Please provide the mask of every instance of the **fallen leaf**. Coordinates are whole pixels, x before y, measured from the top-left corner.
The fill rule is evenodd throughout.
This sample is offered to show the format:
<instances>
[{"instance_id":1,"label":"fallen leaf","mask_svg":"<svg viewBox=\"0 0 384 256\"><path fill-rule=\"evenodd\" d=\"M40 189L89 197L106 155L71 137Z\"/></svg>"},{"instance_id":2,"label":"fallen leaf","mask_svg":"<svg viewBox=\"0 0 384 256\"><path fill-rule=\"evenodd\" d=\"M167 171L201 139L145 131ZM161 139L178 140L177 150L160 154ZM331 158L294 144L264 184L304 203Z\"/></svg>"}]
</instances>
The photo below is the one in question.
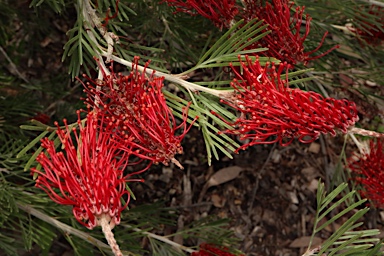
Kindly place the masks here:
<instances>
[{"instance_id":1,"label":"fallen leaf","mask_svg":"<svg viewBox=\"0 0 384 256\"><path fill-rule=\"evenodd\" d=\"M289 247L294 248L301 248L308 247L308 246L310 242L311 237L309 236L305 236L295 239L289 246ZM314 237L312 242L312 246L317 246L321 244L322 243L322 239L317 237Z\"/></svg>"},{"instance_id":2,"label":"fallen leaf","mask_svg":"<svg viewBox=\"0 0 384 256\"><path fill-rule=\"evenodd\" d=\"M319 173L316 168L315 168L311 166L304 168L301 170L301 172L305 177L308 181L310 181L319 176Z\"/></svg>"},{"instance_id":3,"label":"fallen leaf","mask_svg":"<svg viewBox=\"0 0 384 256\"><path fill-rule=\"evenodd\" d=\"M313 179L307 186L308 190L309 190L314 193L315 193L318 187L319 181L317 179Z\"/></svg>"},{"instance_id":4,"label":"fallen leaf","mask_svg":"<svg viewBox=\"0 0 384 256\"><path fill-rule=\"evenodd\" d=\"M228 167L221 169L215 173L211 176L207 183L207 187L217 186L224 183L232 180L238 177L238 176L243 169L244 168L242 168L238 166L230 166L232 167Z\"/></svg>"},{"instance_id":5,"label":"fallen leaf","mask_svg":"<svg viewBox=\"0 0 384 256\"><path fill-rule=\"evenodd\" d=\"M226 203L226 199L222 197L217 194L213 194L211 197L211 200L214 206L218 208L222 208L225 204Z\"/></svg>"},{"instance_id":6,"label":"fallen leaf","mask_svg":"<svg viewBox=\"0 0 384 256\"><path fill-rule=\"evenodd\" d=\"M299 202L299 200L295 192L291 191L290 191L288 192L287 193L287 194L293 204L298 204Z\"/></svg>"},{"instance_id":7,"label":"fallen leaf","mask_svg":"<svg viewBox=\"0 0 384 256\"><path fill-rule=\"evenodd\" d=\"M309 152L317 154L318 152L319 154L320 148L320 144L315 142L312 142L309 147L308 150Z\"/></svg>"}]
</instances>

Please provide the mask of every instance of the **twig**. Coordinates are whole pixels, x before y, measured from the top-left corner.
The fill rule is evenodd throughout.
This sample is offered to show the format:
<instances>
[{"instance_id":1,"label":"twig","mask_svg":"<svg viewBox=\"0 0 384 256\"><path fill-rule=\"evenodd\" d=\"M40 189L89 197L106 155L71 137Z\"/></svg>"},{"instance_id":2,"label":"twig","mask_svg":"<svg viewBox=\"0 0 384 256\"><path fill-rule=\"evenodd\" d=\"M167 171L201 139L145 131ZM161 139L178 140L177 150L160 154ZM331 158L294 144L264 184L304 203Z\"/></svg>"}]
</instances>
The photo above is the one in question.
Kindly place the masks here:
<instances>
[{"instance_id":1,"label":"twig","mask_svg":"<svg viewBox=\"0 0 384 256\"><path fill-rule=\"evenodd\" d=\"M155 71L155 76L162 77L166 80L180 85L187 89L192 90L190 91L197 92L195 91L205 92L217 97L221 98L233 93L233 90L217 90L198 85L194 83L189 82L177 76L164 73L160 71ZM111 60L115 61L130 68L132 68L133 63L123 59L116 56L112 55ZM138 65L137 69L142 72L146 71L145 72L150 75L152 74L154 70ZM101 54L103 55L101 56L107 56L108 52L102 50Z\"/></svg>"},{"instance_id":2,"label":"twig","mask_svg":"<svg viewBox=\"0 0 384 256\"><path fill-rule=\"evenodd\" d=\"M89 242L91 244L100 248L106 249L110 249L110 247L106 244L98 240L84 232L76 229L53 218L40 211L39 211L32 207L28 205L24 205L19 203L16 203L18 208L34 216L39 219L43 220L44 222L48 223L57 228L63 231L68 235L73 235L78 237L85 241Z\"/></svg>"},{"instance_id":3,"label":"twig","mask_svg":"<svg viewBox=\"0 0 384 256\"><path fill-rule=\"evenodd\" d=\"M308 76L313 78L312 82L313 80L314 84L315 82L316 84L322 93L327 99L329 96L327 92L324 88L322 84L319 82L317 77L311 72L306 72L305 74Z\"/></svg>"},{"instance_id":4,"label":"twig","mask_svg":"<svg viewBox=\"0 0 384 256\"><path fill-rule=\"evenodd\" d=\"M352 133L348 134L352 139L359 150L360 154L363 155L367 153L368 153L369 148L365 147L362 143L358 141L356 137L355 138L354 134L350 134Z\"/></svg>"},{"instance_id":5,"label":"twig","mask_svg":"<svg viewBox=\"0 0 384 256\"><path fill-rule=\"evenodd\" d=\"M370 4L382 7L384 7L384 2L377 1L373 0L360 0L366 2Z\"/></svg>"},{"instance_id":6,"label":"twig","mask_svg":"<svg viewBox=\"0 0 384 256\"><path fill-rule=\"evenodd\" d=\"M248 208L248 217L249 217L252 211L253 206L256 195L258 189L259 183L259 178L257 178L256 183L254 186L253 190L251 194L251 198L249 207ZM277 143L274 143L273 146L270 151L268 156L260 170L258 174L261 175L265 172L265 169L270 160L272 156Z\"/></svg>"},{"instance_id":7,"label":"twig","mask_svg":"<svg viewBox=\"0 0 384 256\"><path fill-rule=\"evenodd\" d=\"M88 0L79 0L79 4L81 8L84 19L88 24L94 27L97 27L101 34L102 34L108 45L107 53L107 60L109 63L113 50L113 41L110 35L102 25L99 18L97 17L96 12L91 6ZM87 34L97 47L95 50L96 58L99 59L98 66L99 64L98 77L99 80L103 80L103 74L109 75L109 71L106 67L101 55L100 56L99 50L102 49L93 33L90 29L87 29ZM98 106L100 100L97 96L95 99L95 105ZM101 88L98 84L96 87L96 91L100 91Z\"/></svg>"},{"instance_id":8,"label":"twig","mask_svg":"<svg viewBox=\"0 0 384 256\"><path fill-rule=\"evenodd\" d=\"M98 225L100 225L107 241L115 256L123 256L114 236L110 222L110 218L111 219L108 215L105 214L102 214L98 219Z\"/></svg>"},{"instance_id":9,"label":"twig","mask_svg":"<svg viewBox=\"0 0 384 256\"><path fill-rule=\"evenodd\" d=\"M172 246L176 248L178 248L187 252L190 253L196 252L196 250L194 250L185 246L179 244L173 241L166 237L158 235L145 231L142 230L138 228L135 228L129 225L122 225L124 226L131 229L135 231L143 234L149 237L163 242Z\"/></svg>"},{"instance_id":10,"label":"twig","mask_svg":"<svg viewBox=\"0 0 384 256\"><path fill-rule=\"evenodd\" d=\"M320 251L321 247L322 246L317 246L319 247L316 247L310 250L308 250L301 256L313 256L318 255L316 254ZM326 254L321 254L324 255Z\"/></svg>"},{"instance_id":11,"label":"twig","mask_svg":"<svg viewBox=\"0 0 384 256\"><path fill-rule=\"evenodd\" d=\"M0 168L0 172L4 172L5 173L10 174L10 171L4 168Z\"/></svg>"},{"instance_id":12,"label":"twig","mask_svg":"<svg viewBox=\"0 0 384 256\"><path fill-rule=\"evenodd\" d=\"M380 138L384 137L384 134L382 133L377 132L363 129L361 128L353 127L348 130L348 134L357 134L365 136L375 137Z\"/></svg>"},{"instance_id":13,"label":"twig","mask_svg":"<svg viewBox=\"0 0 384 256\"><path fill-rule=\"evenodd\" d=\"M1 52L7 60L9 63L11 67L10 72L13 73L13 72L17 74L19 77L21 79L28 84L30 84L29 80L26 79L25 76L20 73L16 66L4 50L0 45L0 50Z\"/></svg>"},{"instance_id":14,"label":"twig","mask_svg":"<svg viewBox=\"0 0 384 256\"><path fill-rule=\"evenodd\" d=\"M104 70L108 76L109 72L102 60L102 56L106 57L106 62L112 60L124 65L130 68L133 66L132 62L125 60L113 55L113 49L114 41L112 41L118 37L112 33L107 31L102 25L100 20L95 11L87 0L79 0L79 4L81 7L83 16L86 23L92 26L97 28L106 41L108 45L106 52L99 44L95 36L92 31L88 29L87 33L98 49L95 49L96 56L100 61L99 63L100 67L98 77L100 80L103 77L100 69ZM174 75L167 74L156 70L155 75L159 77L161 76L168 81L178 84L194 92L198 91L205 92L218 97L224 97L230 94L234 91L230 90L225 91L212 89L192 83L188 82L181 78ZM145 70L147 74L151 75L154 71L152 69L137 65L138 70L143 72Z\"/></svg>"},{"instance_id":15,"label":"twig","mask_svg":"<svg viewBox=\"0 0 384 256\"><path fill-rule=\"evenodd\" d=\"M329 168L329 162L330 162L328 158L329 156L328 152L328 148L326 144L326 140L324 139L324 135L323 135L319 137L320 145L323 156L323 160L325 172L325 181L326 187L330 188L330 179L332 175L331 174L331 168Z\"/></svg>"},{"instance_id":16,"label":"twig","mask_svg":"<svg viewBox=\"0 0 384 256\"><path fill-rule=\"evenodd\" d=\"M90 1L86 0L80 2L82 2L82 10L84 18L92 27L96 27L105 40L107 44L107 47L106 62L110 62L113 51L113 47L115 42L118 43L118 37L114 34L112 32L108 32L107 30L102 24L99 18L96 14L96 10L93 9L90 4ZM92 39L96 44L97 42L96 37L92 37ZM92 34L93 35L92 31L87 30L88 35ZM100 48L101 48L99 44L98 46Z\"/></svg>"}]
</instances>

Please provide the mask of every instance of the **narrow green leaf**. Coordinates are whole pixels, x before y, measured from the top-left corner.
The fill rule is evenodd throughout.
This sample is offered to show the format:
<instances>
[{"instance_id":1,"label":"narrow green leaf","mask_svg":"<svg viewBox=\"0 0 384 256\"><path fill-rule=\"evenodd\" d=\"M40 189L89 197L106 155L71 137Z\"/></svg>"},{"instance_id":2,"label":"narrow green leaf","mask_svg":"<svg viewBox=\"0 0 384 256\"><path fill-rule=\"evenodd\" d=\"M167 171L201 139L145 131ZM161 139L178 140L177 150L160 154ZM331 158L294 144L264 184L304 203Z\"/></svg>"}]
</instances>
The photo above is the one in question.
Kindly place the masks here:
<instances>
[{"instance_id":1,"label":"narrow green leaf","mask_svg":"<svg viewBox=\"0 0 384 256\"><path fill-rule=\"evenodd\" d=\"M207 51L196 65L197 66L198 66L204 61L209 57L207 56L213 55L214 58L214 56L212 53L218 49L216 48L222 47L223 44L227 41L229 36L242 24L243 24L244 20L240 20L229 29L219 40L217 40L215 44Z\"/></svg>"},{"instance_id":2,"label":"narrow green leaf","mask_svg":"<svg viewBox=\"0 0 384 256\"><path fill-rule=\"evenodd\" d=\"M40 146L36 151L31 157L25 165L24 167L24 171L28 171L36 159L38 155L42 152L44 148ZM49 141L50 140L56 135L56 132L52 132L48 137ZM41 165L40 164L35 168L39 170L41 169ZM33 179L36 179L37 175L36 172L33 177ZM60 138L55 138L58 139Z\"/></svg>"},{"instance_id":3,"label":"narrow green leaf","mask_svg":"<svg viewBox=\"0 0 384 256\"><path fill-rule=\"evenodd\" d=\"M16 158L20 158L25 155L25 153L33 147L44 137L50 132L47 131L43 131L41 134L34 139L23 149L17 154Z\"/></svg>"},{"instance_id":4,"label":"narrow green leaf","mask_svg":"<svg viewBox=\"0 0 384 256\"><path fill-rule=\"evenodd\" d=\"M331 205L333 206L327 207L327 208L319 217L319 219L322 219L329 213L334 209L339 206L349 198L351 198L355 193L356 192L352 191L351 192L347 194L340 199L336 202Z\"/></svg>"},{"instance_id":5,"label":"narrow green leaf","mask_svg":"<svg viewBox=\"0 0 384 256\"><path fill-rule=\"evenodd\" d=\"M365 201L366 200L361 200L351 205L336 215L334 216L329 220L324 223L324 224L317 228L315 232L317 233L318 232L327 226L336 221L336 220L344 215L354 209L356 209L356 207L364 203ZM321 218L320 218L318 219L323 219Z\"/></svg>"},{"instance_id":6,"label":"narrow green leaf","mask_svg":"<svg viewBox=\"0 0 384 256\"><path fill-rule=\"evenodd\" d=\"M342 183L335 189L330 193L320 202L322 206L318 211L321 212L325 209L324 208L328 207L328 203L329 205L337 195L338 196L341 192L342 191L349 185L345 183Z\"/></svg>"},{"instance_id":7,"label":"narrow green leaf","mask_svg":"<svg viewBox=\"0 0 384 256\"><path fill-rule=\"evenodd\" d=\"M336 240L340 238L343 234L352 228L354 222L363 216L368 210L369 209L362 209L364 210L360 210L357 212L340 227L336 232L332 234L330 238L328 238L326 242L323 244L321 249L318 254L320 255L325 252L333 245Z\"/></svg>"},{"instance_id":8,"label":"narrow green leaf","mask_svg":"<svg viewBox=\"0 0 384 256\"><path fill-rule=\"evenodd\" d=\"M32 131L44 131L47 129L44 127L35 126L27 125L20 125L20 129Z\"/></svg>"}]
</instances>

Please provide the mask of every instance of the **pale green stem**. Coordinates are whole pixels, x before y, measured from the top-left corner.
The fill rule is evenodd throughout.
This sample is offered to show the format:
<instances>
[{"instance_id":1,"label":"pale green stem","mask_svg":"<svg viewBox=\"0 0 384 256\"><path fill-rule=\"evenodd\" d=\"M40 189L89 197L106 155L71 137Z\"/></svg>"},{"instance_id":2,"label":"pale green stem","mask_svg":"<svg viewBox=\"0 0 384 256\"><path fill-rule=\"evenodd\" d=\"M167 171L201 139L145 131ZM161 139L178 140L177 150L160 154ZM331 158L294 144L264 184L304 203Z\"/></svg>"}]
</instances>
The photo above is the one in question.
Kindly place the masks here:
<instances>
[{"instance_id":1,"label":"pale green stem","mask_svg":"<svg viewBox=\"0 0 384 256\"><path fill-rule=\"evenodd\" d=\"M110 219L109 215L103 214L97 218L98 220L98 225L101 226L103 232L107 241L115 256L123 256L118 244L117 244L116 240L112 231L113 225L110 224L111 218Z\"/></svg>"},{"instance_id":2,"label":"pale green stem","mask_svg":"<svg viewBox=\"0 0 384 256\"><path fill-rule=\"evenodd\" d=\"M233 93L233 90L219 90L213 89L198 85L194 83L188 82L176 75L167 74L160 71L155 71L154 75L158 77L164 77L164 79L170 82L178 84L185 88L186 89L195 92L199 91L200 92L204 92L220 98L229 94ZM132 69L132 64L133 63L123 59L116 56L112 55L110 59L119 63ZM138 65L137 68L139 71L144 72L144 69L147 74L151 75L154 71L155 70ZM102 51L102 56L107 56L108 52Z\"/></svg>"},{"instance_id":3,"label":"pale green stem","mask_svg":"<svg viewBox=\"0 0 384 256\"><path fill-rule=\"evenodd\" d=\"M111 248L106 244L96 239L85 232L81 231L61 222L30 206L31 205L26 205L18 203L17 202L17 207L22 210L31 215L57 228L63 231L67 235L73 235L80 238L85 241L99 248L107 249Z\"/></svg>"},{"instance_id":4,"label":"pale green stem","mask_svg":"<svg viewBox=\"0 0 384 256\"><path fill-rule=\"evenodd\" d=\"M189 253L192 253L197 251L190 248L179 244L173 241L166 237L158 235L145 231L142 230L138 228L135 228L129 225L122 225L129 228L135 231L143 234L149 237L163 242L172 246L176 248L178 248Z\"/></svg>"},{"instance_id":5,"label":"pale green stem","mask_svg":"<svg viewBox=\"0 0 384 256\"><path fill-rule=\"evenodd\" d=\"M369 3L370 3L370 4L382 7L384 7L384 2L377 1L373 0L361 0Z\"/></svg>"},{"instance_id":6,"label":"pale green stem","mask_svg":"<svg viewBox=\"0 0 384 256\"><path fill-rule=\"evenodd\" d=\"M358 141L354 134L350 133L347 135L349 135L359 150L360 154L362 155L368 152L365 151L367 150L365 150L363 145Z\"/></svg>"}]
</instances>

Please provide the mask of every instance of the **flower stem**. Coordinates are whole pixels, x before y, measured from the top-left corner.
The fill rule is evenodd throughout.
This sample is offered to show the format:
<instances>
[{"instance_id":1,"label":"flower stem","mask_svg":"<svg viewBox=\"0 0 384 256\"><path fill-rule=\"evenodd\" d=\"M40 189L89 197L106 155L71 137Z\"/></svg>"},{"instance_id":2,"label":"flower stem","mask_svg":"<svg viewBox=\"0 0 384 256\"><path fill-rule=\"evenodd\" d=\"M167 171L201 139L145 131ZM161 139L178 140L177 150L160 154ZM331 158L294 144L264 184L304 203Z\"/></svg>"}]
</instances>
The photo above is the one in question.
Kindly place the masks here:
<instances>
[{"instance_id":1,"label":"flower stem","mask_svg":"<svg viewBox=\"0 0 384 256\"><path fill-rule=\"evenodd\" d=\"M114 237L114 234L113 234L110 222L110 217L105 214L102 214L98 219L98 223L101 227L107 241L111 248L111 249L115 256L123 256L123 255Z\"/></svg>"},{"instance_id":2,"label":"flower stem","mask_svg":"<svg viewBox=\"0 0 384 256\"><path fill-rule=\"evenodd\" d=\"M220 98L226 95L233 93L233 90L218 90L209 88L186 81L176 75L167 74L160 71L156 71L154 75L160 77L164 77L165 80L178 84L182 86L186 89L194 92L198 91L208 93L212 95ZM116 56L112 55L111 60L115 61L130 68L132 68L132 62L123 59ZM146 73L150 75L152 74L154 70L153 70L149 68L144 68L143 66L137 65L137 69L142 72L145 71ZM106 57L108 54L107 52L102 50L101 55Z\"/></svg>"},{"instance_id":3,"label":"flower stem","mask_svg":"<svg viewBox=\"0 0 384 256\"><path fill-rule=\"evenodd\" d=\"M80 230L74 228L57 220L57 219L50 216L36 209L29 205L18 203L17 202L17 207L23 211L49 224L58 229L62 230L66 235L67 236L74 236L79 238L95 246L103 249L107 249L108 245L84 232ZM25 197L26 196L31 194L25 193Z\"/></svg>"},{"instance_id":4,"label":"flower stem","mask_svg":"<svg viewBox=\"0 0 384 256\"><path fill-rule=\"evenodd\" d=\"M124 225L127 227L132 229L137 232L139 232L149 237L163 242L172 246L176 248L178 248L189 253L192 253L197 251L192 249L177 243L164 236L161 236L150 232L144 231L138 228L133 227L129 225Z\"/></svg>"},{"instance_id":5,"label":"flower stem","mask_svg":"<svg viewBox=\"0 0 384 256\"><path fill-rule=\"evenodd\" d=\"M363 129L361 128L353 127L348 130L349 135L350 134L357 134L365 136L375 137L380 138L384 137L384 134L382 133L377 132Z\"/></svg>"},{"instance_id":6,"label":"flower stem","mask_svg":"<svg viewBox=\"0 0 384 256\"><path fill-rule=\"evenodd\" d=\"M377 1L373 0L362 0L369 3L373 5L378 5L376 6L384 7L384 2Z\"/></svg>"}]
</instances>

